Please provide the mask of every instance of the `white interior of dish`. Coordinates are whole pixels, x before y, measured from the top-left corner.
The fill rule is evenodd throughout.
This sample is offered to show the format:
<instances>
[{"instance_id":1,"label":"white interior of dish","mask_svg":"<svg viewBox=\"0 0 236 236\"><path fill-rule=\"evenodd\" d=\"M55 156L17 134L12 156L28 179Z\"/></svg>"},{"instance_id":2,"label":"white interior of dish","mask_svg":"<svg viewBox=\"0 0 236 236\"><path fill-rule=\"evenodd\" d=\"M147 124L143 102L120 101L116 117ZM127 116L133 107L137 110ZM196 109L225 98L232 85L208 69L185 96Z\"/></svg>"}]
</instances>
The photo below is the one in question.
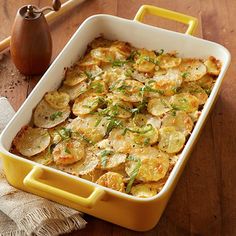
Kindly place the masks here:
<instances>
[{"instance_id":1,"label":"white interior of dish","mask_svg":"<svg viewBox=\"0 0 236 236\"><path fill-rule=\"evenodd\" d=\"M165 186L161 192L165 191L178 173L180 167L186 159L186 157L200 130L216 97L226 71L230 62L230 55L227 49L218 44L191 36L171 31L166 30L125 19L108 15L96 15L87 19L79 28L56 59L55 60L34 89L8 125L3 132L0 138L0 150L7 155L26 161L25 159L12 154L8 152L13 139L22 126L28 124L31 119L33 110L46 92L57 89L61 83L64 75L64 68L71 66L79 57L83 56L88 43L102 34L105 38L124 41L131 43L135 47L155 50L162 49L166 52L176 50L181 57L189 57L206 58L211 55L222 61L222 69L213 90L195 127L192 134L185 147L178 162L172 172ZM126 195L128 198L133 196Z\"/></svg>"}]
</instances>

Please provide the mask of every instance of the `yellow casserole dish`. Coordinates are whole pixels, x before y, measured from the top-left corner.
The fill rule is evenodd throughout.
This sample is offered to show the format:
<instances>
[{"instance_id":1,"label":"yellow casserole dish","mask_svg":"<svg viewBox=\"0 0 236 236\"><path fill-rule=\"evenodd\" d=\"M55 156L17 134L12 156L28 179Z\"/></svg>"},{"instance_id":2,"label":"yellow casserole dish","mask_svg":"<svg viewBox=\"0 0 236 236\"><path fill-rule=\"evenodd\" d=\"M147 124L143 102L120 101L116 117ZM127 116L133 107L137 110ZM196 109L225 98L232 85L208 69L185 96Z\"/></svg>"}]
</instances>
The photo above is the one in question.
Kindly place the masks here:
<instances>
[{"instance_id":1,"label":"yellow casserole dish","mask_svg":"<svg viewBox=\"0 0 236 236\"><path fill-rule=\"evenodd\" d=\"M217 95L225 73L229 65L230 59L230 55L228 51L220 45L204 40L187 35L192 33L197 25L197 21L195 18L151 6L142 6L138 12L134 21L127 20L109 15L100 15L92 16L83 23L57 58L48 70L2 134L0 142L0 147L3 158L3 163L8 181L14 186L79 210L130 229L141 231L145 231L150 229L156 225L179 178L187 161L188 157L200 131L215 100ZM155 196L147 199L142 199L109 189L88 181L39 164L15 155L9 152L10 147L13 139L22 126L26 125L30 120L32 115L32 111L47 91L55 90L60 84L63 78L64 72L64 68L72 65L78 58L84 54L87 44L97 37L102 34L106 38L129 42L136 47L153 49L157 48L162 48L166 51L176 50L184 57L190 57L205 58L209 56L214 56L222 62L222 68L209 98L205 105L201 115L180 157L161 192ZM143 16L148 13L166 17L189 25L186 35L153 27L137 22L142 20Z\"/></svg>"}]
</instances>

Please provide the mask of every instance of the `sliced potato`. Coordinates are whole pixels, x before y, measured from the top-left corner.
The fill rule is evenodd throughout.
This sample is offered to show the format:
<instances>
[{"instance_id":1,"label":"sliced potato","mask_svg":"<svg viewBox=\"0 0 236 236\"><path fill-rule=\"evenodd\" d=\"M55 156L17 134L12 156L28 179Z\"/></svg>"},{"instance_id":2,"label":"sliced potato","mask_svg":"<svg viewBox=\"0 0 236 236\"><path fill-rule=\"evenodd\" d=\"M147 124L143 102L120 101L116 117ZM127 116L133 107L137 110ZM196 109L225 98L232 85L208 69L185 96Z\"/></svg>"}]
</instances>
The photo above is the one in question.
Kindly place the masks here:
<instances>
[{"instance_id":1,"label":"sliced potato","mask_svg":"<svg viewBox=\"0 0 236 236\"><path fill-rule=\"evenodd\" d=\"M50 128L54 127L59 124L65 121L69 116L71 111L70 112L70 107L68 104L65 108L61 109L55 109L53 108L43 99L37 106L34 112L33 117L34 122L35 126L43 128Z\"/></svg>"},{"instance_id":2,"label":"sliced potato","mask_svg":"<svg viewBox=\"0 0 236 236\"><path fill-rule=\"evenodd\" d=\"M169 113L165 115L162 121L162 127L167 127L171 126L175 128L177 131L181 132L186 136L190 134L192 130L194 125L192 120L191 118L186 112L182 111L177 111L177 112L173 114L174 113Z\"/></svg>"},{"instance_id":3,"label":"sliced potato","mask_svg":"<svg viewBox=\"0 0 236 236\"><path fill-rule=\"evenodd\" d=\"M74 140L70 139L68 140L64 140L57 144L54 149L52 155L53 153L53 158L55 163L58 165L67 165L75 163L80 160L85 156L85 149L84 144L77 140Z\"/></svg>"},{"instance_id":4,"label":"sliced potato","mask_svg":"<svg viewBox=\"0 0 236 236\"><path fill-rule=\"evenodd\" d=\"M158 185L155 183L144 183L146 184L141 183L136 185L131 188L131 194L134 196L142 198L147 198L155 196L158 192Z\"/></svg>"},{"instance_id":5,"label":"sliced potato","mask_svg":"<svg viewBox=\"0 0 236 236\"><path fill-rule=\"evenodd\" d=\"M146 125L148 120L148 116L144 114L138 113L139 114L135 114L132 120L134 126L142 127Z\"/></svg>"},{"instance_id":6,"label":"sliced potato","mask_svg":"<svg viewBox=\"0 0 236 236\"><path fill-rule=\"evenodd\" d=\"M123 101L132 102L138 102L142 101L143 97L141 93L142 87L143 89L143 84L140 82L133 80L124 80L126 81L121 81L121 82L117 84L113 90L113 92L119 96Z\"/></svg>"},{"instance_id":7,"label":"sliced potato","mask_svg":"<svg viewBox=\"0 0 236 236\"><path fill-rule=\"evenodd\" d=\"M134 68L140 72L148 73L153 72L156 65L156 56L154 52L153 51L149 51L145 49L141 49L139 50L138 51L136 58L135 56L135 61Z\"/></svg>"},{"instance_id":8,"label":"sliced potato","mask_svg":"<svg viewBox=\"0 0 236 236\"><path fill-rule=\"evenodd\" d=\"M92 49L100 47L110 47L113 43L113 41L106 39L105 39L102 37L98 37L94 39L89 45Z\"/></svg>"},{"instance_id":9,"label":"sliced potato","mask_svg":"<svg viewBox=\"0 0 236 236\"><path fill-rule=\"evenodd\" d=\"M201 60L195 59L184 59L186 60L182 60L182 62L179 67L179 69L182 73L182 77L183 77L185 82L196 81L200 79L207 73L207 69L203 62Z\"/></svg>"},{"instance_id":10,"label":"sliced potato","mask_svg":"<svg viewBox=\"0 0 236 236\"><path fill-rule=\"evenodd\" d=\"M100 64L101 64L99 60L91 56L91 53L90 53L86 55L85 56L82 60L81 59L78 63L79 68L84 71L89 70L95 66L95 65L100 66Z\"/></svg>"},{"instance_id":11,"label":"sliced potato","mask_svg":"<svg viewBox=\"0 0 236 236\"><path fill-rule=\"evenodd\" d=\"M88 173L89 174L81 175L80 177L87 180L94 182L96 182L104 173L105 175L105 171L101 169L94 169L94 170Z\"/></svg>"},{"instance_id":12,"label":"sliced potato","mask_svg":"<svg viewBox=\"0 0 236 236\"><path fill-rule=\"evenodd\" d=\"M135 69L130 75L130 77L131 77L136 80L143 83L147 82L149 79L149 78L146 74L137 72Z\"/></svg>"},{"instance_id":13,"label":"sliced potato","mask_svg":"<svg viewBox=\"0 0 236 236\"><path fill-rule=\"evenodd\" d=\"M148 104L147 109L149 113L155 116L160 116L164 114L172 109L169 103L169 99L164 98L166 97L163 97L159 98L153 98L149 100Z\"/></svg>"},{"instance_id":14,"label":"sliced potato","mask_svg":"<svg viewBox=\"0 0 236 236\"><path fill-rule=\"evenodd\" d=\"M52 108L57 109L63 109L67 107L69 103L70 99L70 97L67 93L55 91L53 91L45 94L44 98L45 100Z\"/></svg>"},{"instance_id":15,"label":"sliced potato","mask_svg":"<svg viewBox=\"0 0 236 236\"><path fill-rule=\"evenodd\" d=\"M131 114L131 109L133 108L132 104L129 102L124 101L120 100L118 96L116 96L113 94L108 94L106 101L108 102L108 108L107 106L108 115L115 117L126 119L131 117L132 113Z\"/></svg>"},{"instance_id":16,"label":"sliced potato","mask_svg":"<svg viewBox=\"0 0 236 236\"><path fill-rule=\"evenodd\" d=\"M166 152L169 153L177 153L182 150L183 147L185 143L185 135L182 133L178 131L173 127L163 127L159 130L160 132L160 140L158 146L161 150Z\"/></svg>"},{"instance_id":17,"label":"sliced potato","mask_svg":"<svg viewBox=\"0 0 236 236\"><path fill-rule=\"evenodd\" d=\"M114 51L111 50L111 48L106 48L98 47L100 48L96 48L92 50L91 51L90 53L92 57L93 58L103 63L110 63L116 59L116 55Z\"/></svg>"},{"instance_id":18,"label":"sliced potato","mask_svg":"<svg viewBox=\"0 0 236 236\"><path fill-rule=\"evenodd\" d=\"M174 110L180 110L184 111L188 113L194 112L194 111L198 110L199 102L199 100L194 96L189 93L180 93L171 97L170 102L171 105Z\"/></svg>"},{"instance_id":19,"label":"sliced potato","mask_svg":"<svg viewBox=\"0 0 236 236\"><path fill-rule=\"evenodd\" d=\"M121 55L123 55L126 59L131 53L131 46L129 44L125 42L116 41L114 42L113 42L111 46L111 50L113 51L113 50Z\"/></svg>"},{"instance_id":20,"label":"sliced potato","mask_svg":"<svg viewBox=\"0 0 236 236\"><path fill-rule=\"evenodd\" d=\"M218 76L220 73L221 69L221 65L220 61L215 58L216 57L210 56L204 63L207 68L207 73L211 75Z\"/></svg>"},{"instance_id":21,"label":"sliced potato","mask_svg":"<svg viewBox=\"0 0 236 236\"><path fill-rule=\"evenodd\" d=\"M89 91L92 93L103 95L107 94L108 90L108 87L106 83L104 83L106 82L100 79L98 79L93 81L92 81L89 86Z\"/></svg>"},{"instance_id":22,"label":"sliced potato","mask_svg":"<svg viewBox=\"0 0 236 236\"><path fill-rule=\"evenodd\" d=\"M127 134L124 134L124 130L119 128L115 128L117 129L113 129L110 133L108 139L109 140L111 145L116 152L127 153L129 153L135 146L135 145L132 140L131 140Z\"/></svg>"},{"instance_id":23,"label":"sliced potato","mask_svg":"<svg viewBox=\"0 0 236 236\"><path fill-rule=\"evenodd\" d=\"M155 128L159 130L161 126L161 118L150 116L149 118L148 116L147 124L150 124Z\"/></svg>"},{"instance_id":24,"label":"sliced potato","mask_svg":"<svg viewBox=\"0 0 236 236\"><path fill-rule=\"evenodd\" d=\"M194 111L196 112L188 113L188 114L191 118L193 122L197 122L197 121L199 118L201 114L201 111Z\"/></svg>"},{"instance_id":25,"label":"sliced potato","mask_svg":"<svg viewBox=\"0 0 236 236\"><path fill-rule=\"evenodd\" d=\"M168 154L163 154L163 152L162 152L155 147L150 147L150 146L148 147L136 148L131 151L130 155L135 157L136 158L141 159L149 157L152 158L160 157L162 155L166 155Z\"/></svg>"},{"instance_id":26,"label":"sliced potato","mask_svg":"<svg viewBox=\"0 0 236 236\"><path fill-rule=\"evenodd\" d=\"M86 152L86 156L82 159L74 164L68 165L58 165L57 167L61 170L65 171L66 172L77 176L86 175L94 171L97 166L99 163L98 157L89 149L87 149Z\"/></svg>"},{"instance_id":27,"label":"sliced potato","mask_svg":"<svg viewBox=\"0 0 236 236\"><path fill-rule=\"evenodd\" d=\"M153 181L157 181L165 177L169 167L169 159L168 155L164 153L157 150L156 148L152 147L148 147L144 149L139 149L140 153L137 153L138 150L135 151L135 154L132 154L135 158L140 159L141 163L138 173L136 177L136 180L144 182ZM137 164L137 162L131 160L126 163L126 171L129 176L131 176L133 171Z\"/></svg>"},{"instance_id":28,"label":"sliced potato","mask_svg":"<svg viewBox=\"0 0 236 236\"><path fill-rule=\"evenodd\" d=\"M155 75L152 80L147 83L146 86L150 87L150 91L147 90L147 96L149 97L156 97L155 95L153 96L153 92L155 94L155 93L161 95L170 96L176 93L176 90L180 87L183 80L180 73L178 69L169 69L166 74L162 75Z\"/></svg>"},{"instance_id":29,"label":"sliced potato","mask_svg":"<svg viewBox=\"0 0 236 236\"><path fill-rule=\"evenodd\" d=\"M204 89L210 89L212 88L214 84L214 80L212 76L208 74L205 75L200 79L196 81L196 84L203 88Z\"/></svg>"},{"instance_id":30,"label":"sliced potato","mask_svg":"<svg viewBox=\"0 0 236 236\"><path fill-rule=\"evenodd\" d=\"M108 149L104 149L97 152L97 155L100 159L100 168L103 169L110 169L118 167L120 165L126 161L126 159L127 155L125 154L120 153L116 153L113 151Z\"/></svg>"},{"instance_id":31,"label":"sliced potato","mask_svg":"<svg viewBox=\"0 0 236 236\"><path fill-rule=\"evenodd\" d=\"M53 163L53 159L52 155L50 151L51 150L47 148L47 149L42 152L31 157L29 157L29 159L40 164L48 166L49 165Z\"/></svg>"},{"instance_id":32,"label":"sliced potato","mask_svg":"<svg viewBox=\"0 0 236 236\"><path fill-rule=\"evenodd\" d=\"M196 83L191 82L189 83L184 83L179 92L188 93L189 93L197 98L198 98L199 104L200 105L204 105L208 98L208 96L204 89L197 85Z\"/></svg>"},{"instance_id":33,"label":"sliced potato","mask_svg":"<svg viewBox=\"0 0 236 236\"><path fill-rule=\"evenodd\" d=\"M99 178L96 182L96 183L105 187L112 188L110 189L116 190L122 192L124 192L124 185L123 176L117 173L113 172L107 172Z\"/></svg>"},{"instance_id":34,"label":"sliced potato","mask_svg":"<svg viewBox=\"0 0 236 236\"><path fill-rule=\"evenodd\" d=\"M81 115L85 115L89 114L94 111L97 110L98 107L104 103L103 97L99 96L98 96L94 94L88 95L90 94L86 94L79 96L75 101L73 105L72 110L73 114L77 116Z\"/></svg>"},{"instance_id":35,"label":"sliced potato","mask_svg":"<svg viewBox=\"0 0 236 236\"><path fill-rule=\"evenodd\" d=\"M70 100L74 100L75 99L82 94L86 92L88 88L88 84L86 82L82 82L74 86L70 86L64 85L61 87L60 87L58 91L67 93L70 97Z\"/></svg>"},{"instance_id":36,"label":"sliced potato","mask_svg":"<svg viewBox=\"0 0 236 236\"><path fill-rule=\"evenodd\" d=\"M76 135L77 133L79 138L80 134L88 143L98 142L98 141L102 140L106 133L107 129L107 125L109 121L104 117L100 117L95 115L89 115L83 118L79 117L78 117L71 122L68 126L67 128L71 129Z\"/></svg>"},{"instance_id":37,"label":"sliced potato","mask_svg":"<svg viewBox=\"0 0 236 236\"><path fill-rule=\"evenodd\" d=\"M176 57L173 55L168 54L164 54L158 57L159 62L158 66L159 65L161 69L167 69L179 66L182 60L181 58Z\"/></svg>"},{"instance_id":38,"label":"sliced potato","mask_svg":"<svg viewBox=\"0 0 236 236\"><path fill-rule=\"evenodd\" d=\"M23 155L27 157L30 157L42 152L43 151L49 146L50 142L50 136L47 130L40 128L33 128L29 126L25 126L19 131L17 135L14 139L13 142L17 150L18 151Z\"/></svg>"},{"instance_id":39,"label":"sliced potato","mask_svg":"<svg viewBox=\"0 0 236 236\"><path fill-rule=\"evenodd\" d=\"M141 127L134 126L129 128L128 131L127 131L129 135L134 142L135 143L139 145L146 145L144 146L155 144L158 140L158 130L150 124L148 124L144 126L140 128Z\"/></svg>"},{"instance_id":40,"label":"sliced potato","mask_svg":"<svg viewBox=\"0 0 236 236\"><path fill-rule=\"evenodd\" d=\"M50 133L51 140L51 144L55 144L59 143L62 139L66 139L66 138L70 137L70 131L67 130L66 127L68 124L68 122L64 122L60 124L55 127L48 129L49 135Z\"/></svg>"},{"instance_id":41,"label":"sliced potato","mask_svg":"<svg viewBox=\"0 0 236 236\"><path fill-rule=\"evenodd\" d=\"M74 86L86 80L87 78L86 74L78 68L74 66L75 67L69 68L66 70L65 78L63 82L65 85L70 86Z\"/></svg>"}]
</instances>

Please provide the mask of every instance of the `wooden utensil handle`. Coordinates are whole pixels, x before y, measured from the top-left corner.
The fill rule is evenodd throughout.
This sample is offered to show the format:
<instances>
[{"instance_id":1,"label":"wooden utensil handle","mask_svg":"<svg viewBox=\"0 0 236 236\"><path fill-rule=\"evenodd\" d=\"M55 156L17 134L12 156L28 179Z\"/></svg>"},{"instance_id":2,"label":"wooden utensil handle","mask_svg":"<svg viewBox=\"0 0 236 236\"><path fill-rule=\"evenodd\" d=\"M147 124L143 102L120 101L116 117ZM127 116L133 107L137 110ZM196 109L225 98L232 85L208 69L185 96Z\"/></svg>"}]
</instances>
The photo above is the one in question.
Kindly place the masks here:
<instances>
[{"instance_id":1,"label":"wooden utensil handle","mask_svg":"<svg viewBox=\"0 0 236 236\"><path fill-rule=\"evenodd\" d=\"M63 4L62 5L60 10L56 12L50 12L44 16L46 17L48 23L50 23L57 19L66 12L73 8L75 6L81 3L86 0L69 0ZM10 45L11 35L0 42L0 53L7 49Z\"/></svg>"}]
</instances>

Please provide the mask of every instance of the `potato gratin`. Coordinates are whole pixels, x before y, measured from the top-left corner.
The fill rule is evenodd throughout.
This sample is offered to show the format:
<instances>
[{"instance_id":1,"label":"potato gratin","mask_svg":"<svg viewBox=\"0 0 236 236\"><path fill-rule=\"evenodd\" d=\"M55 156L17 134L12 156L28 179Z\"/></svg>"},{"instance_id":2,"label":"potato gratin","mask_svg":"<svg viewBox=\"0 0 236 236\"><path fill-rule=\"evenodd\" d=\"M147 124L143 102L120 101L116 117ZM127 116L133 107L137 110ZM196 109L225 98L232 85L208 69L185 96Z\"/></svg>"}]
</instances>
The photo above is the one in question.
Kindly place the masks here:
<instances>
[{"instance_id":1,"label":"potato gratin","mask_svg":"<svg viewBox=\"0 0 236 236\"><path fill-rule=\"evenodd\" d=\"M56 91L51 91L46 94L34 110L32 124L22 128L13 141L11 151L28 159L66 172L118 191L144 198L151 197L157 194L164 185L180 154L194 126L209 95L221 68L220 62L213 57L205 59L180 58L177 53L166 53L162 50L156 51L134 48L130 44L119 41L110 41L100 37L96 39L89 45L85 56L74 65L66 70L65 77L61 87Z\"/></svg>"}]
</instances>

